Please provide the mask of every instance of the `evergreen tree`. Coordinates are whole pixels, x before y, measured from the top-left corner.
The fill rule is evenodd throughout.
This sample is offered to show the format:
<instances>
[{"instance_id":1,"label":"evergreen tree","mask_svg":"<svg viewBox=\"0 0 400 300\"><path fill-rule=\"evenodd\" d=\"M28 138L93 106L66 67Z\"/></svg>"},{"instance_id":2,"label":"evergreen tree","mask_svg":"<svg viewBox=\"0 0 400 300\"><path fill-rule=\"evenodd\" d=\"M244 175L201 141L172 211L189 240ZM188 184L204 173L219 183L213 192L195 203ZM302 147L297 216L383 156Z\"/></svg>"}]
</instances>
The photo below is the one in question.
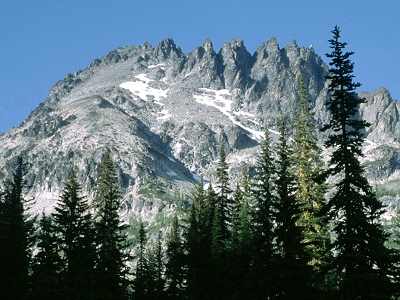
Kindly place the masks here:
<instances>
[{"instance_id":1,"label":"evergreen tree","mask_svg":"<svg viewBox=\"0 0 400 300\"><path fill-rule=\"evenodd\" d=\"M23 299L27 297L28 293L29 276L28 275L31 256L31 248L33 241L33 232L32 232L34 220L27 215L26 211L31 203L23 198L23 191L25 183L24 176L26 172L24 163L22 157L17 157L17 165L14 172L12 181L6 181L0 215L1 216L0 239L0 279L1 297L4 299Z\"/></svg>"},{"instance_id":2,"label":"evergreen tree","mask_svg":"<svg viewBox=\"0 0 400 300\"><path fill-rule=\"evenodd\" d=\"M212 224L211 237L210 258L211 270L210 277L212 278L211 285L211 291L213 299L222 299L226 293L226 282L229 280L228 275L227 257L228 251L226 243L226 239L224 223L223 216L221 213L220 207L216 206L213 215L213 220Z\"/></svg>"},{"instance_id":3,"label":"evergreen tree","mask_svg":"<svg viewBox=\"0 0 400 300\"><path fill-rule=\"evenodd\" d=\"M136 269L135 279L133 280L134 294L135 299L153 299L153 280L151 272L150 267L149 259L146 252L147 241L148 241L147 233L142 222L141 222L140 226L139 235L139 245Z\"/></svg>"},{"instance_id":4,"label":"evergreen tree","mask_svg":"<svg viewBox=\"0 0 400 300\"><path fill-rule=\"evenodd\" d=\"M302 241L303 240L302 231L298 224L300 216L300 208L295 196L296 191L295 184L295 178L291 167L293 164L292 149L288 143L288 139L285 121L282 119L281 124L279 142L277 146L277 165L276 176L277 200L275 206L276 237L277 255L278 253L276 264L280 274L276 281L278 298L281 299L308 299L312 298L312 294L309 288L310 282L309 283L310 275L307 265L307 261Z\"/></svg>"},{"instance_id":5,"label":"evergreen tree","mask_svg":"<svg viewBox=\"0 0 400 300\"><path fill-rule=\"evenodd\" d=\"M94 295L94 274L95 258L94 231L91 214L89 212L89 206L87 201L84 197L80 196L81 191L81 187L77 180L75 172L72 168L68 179L63 190L60 198L55 207L55 212L52 216L54 220L54 229L56 232L61 255L63 268L62 275L65 288L65 294L68 299L85 299Z\"/></svg>"},{"instance_id":6,"label":"evergreen tree","mask_svg":"<svg viewBox=\"0 0 400 300\"><path fill-rule=\"evenodd\" d=\"M189 227L186 236L187 262L188 273L187 278L187 290L190 299L207 299L211 298L209 288L213 283L212 274L213 270L212 265L211 253L212 235L212 226L214 213L216 209L217 196L210 183L206 192L204 189L203 180L201 180L196 189L193 196L193 203L190 212L190 216Z\"/></svg>"},{"instance_id":7,"label":"evergreen tree","mask_svg":"<svg viewBox=\"0 0 400 300\"><path fill-rule=\"evenodd\" d=\"M166 291L168 299L185 299L186 277L186 269L184 253L179 226L178 218L176 214L173 221L171 233L168 241L166 255L167 253L166 274L167 287Z\"/></svg>"},{"instance_id":8,"label":"evergreen tree","mask_svg":"<svg viewBox=\"0 0 400 300\"><path fill-rule=\"evenodd\" d=\"M95 218L96 222L96 232L97 258L96 267L97 287L99 295L104 299L122 299L126 297L126 285L127 287L126 277L127 273L126 262L129 256L125 251L127 247L126 238L124 233L126 226L121 224L118 212L121 204L121 199L120 186L114 165L108 152L106 152L101 161L99 175L96 185L94 203L97 210Z\"/></svg>"},{"instance_id":9,"label":"evergreen tree","mask_svg":"<svg viewBox=\"0 0 400 300\"><path fill-rule=\"evenodd\" d=\"M329 73L327 77L329 84L328 89L331 95L326 104L331 115L330 122L323 128L330 133L325 143L326 147L332 149L332 153L329 163L330 167L329 174L335 176L333 195L329 200L326 208L330 215L335 220L333 230L336 238L333 243L333 250L335 254L333 266L338 278L339 299L389 299L393 292L393 287L389 277L391 264L390 259L391 252L384 246L387 237L378 221L383 212L383 207L376 196L363 173L363 168L358 158L362 156L362 144L364 140L363 130L368 124L359 118L359 105L366 101L356 96L355 89L361 85L353 80L353 64L349 58L354 52L343 52L347 43L340 41L340 29L336 26L332 32L334 37L329 41L332 52L326 56L331 59Z\"/></svg>"},{"instance_id":10,"label":"evergreen tree","mask_svg":"<svg viewBox=\"0 0 400 300\"><path fill-rule=\"evenodd\" d=\"M251 279L251 274L250 270L251 262L251 254L253 249L252 236L253 223L252 208L250 202L250 189L248 175L248 170L247 165L243 168L242 175L242 181L240 185L238 182L233 198L235 208L232 220L232 230L231 245L229 250L228 269L230 273L228 284L228 295L229 299L246 299L253 292L251 289L252 283L255 279Z\"/></svg>"},{"instance_id":11,"label":"evergreen tree","mask_svg":"<svg viewBox=\"0 0 400 300\"><path fill-rule=\"evenodd\" d=\"M255 278L253 291L256 299L267 299L272 297L273 293L274 267L273 268L275 246L274 217L274 208L276 201L276 189L275 182L276 170L271 138L267 129L265 129L265 138L261 145L261 152L258 156L255 171L254 177L251 183L251 197L255 200L254 221L254 225L252 241L253 243L253 251L251 252L253 257L252 270L252 278Z\"/></svg>"},{"instance_id":12,"label":"evergreen tree","mask_svg":"<svg viewBox=\"0 0 400 300\"><path fill-rule=\"evenodd\" d=\"M205 222L204 218L205 200L206 195L204 189L204 182L202 177L201 180L197 185L193 193L193 198L191 207L189 213L189 226L186 232L186 245L185 245L187 252L187 286L188 294L195 300L195 295L199 295L202 289L201 286L204 269L204 264L207 256L206 249L203 248L205 239L204 238Z\"/></svg>"},{"instance_id":13,"label":"evergreen tree","mask_svg":"<svg viewBox=\"0 0 400 300\"><path fill-rule=\"evenodd\" d=\"M325 184L321 183L320 177L323 175L323 164L321 156L321 150L317 143L316 130L310 101L308 99L307 92L302 75L300 78L300 85L299 102L297 106L294 126L293 145L293 159L296 185L297 189L296 195L297 203L299 204L300 212L298 223L302 230L303 236L303 244L305 248L309 265L313 266L314 274L314 283L324 294L326 288L323 283L323 275L331 257L330 252L330 235L328 225L328 218L322 211L325 202L324 197L326 190Z\"/></svg>"},{"instance_id":14,"label":"evergreen tree","mask_svg":"<svg viewBox=\"0 0 400 300\"><path fill-rule=\"evenodd\" d=\"M163 257L162 236L161 231L160 231L157 238L156 244L150 256L149 263L149 267L151 274L153 289L153 295L152 299L165 299L166 295L165 291L165 277L164 279L165 271L165 266Z\"/></svg>"},{"instance_id":15,"label":"evergreen tree","mask_svg":"<svg viewBox=\"0 0 400 300\"><path fill-rule=\"evenodd\" d=\"M210 257L212 283L211 281L212 291L212 297L215 298L226 297L228 290L228 283L230 279L228 275L228 260L232 239L232 220L235 208L232 197L232 192L230 185L228 171L228 165L226 161L226 154L224 145L221 145L217 167L216 182L216 200L214 210L210 210L210 214L211 234Z\"/></svg>"},{"instance_id":16,"label":"evergreen tree","mask_svg":"<svg viewBox=\"0 0 400 300\"><path fill-rule=\"evenodd\" d=\"M199 222L200 226L202 229L204 238L210 253L211 252L212 236L212 231L215 213L218 209L218 195L215 191L213 185L210 183L208 186L206 193L206 200L204 204L204 209L202 207Z\"/></svg>"},{"instance_id":17,"label":"evergreen tree","mask_svg":"<svg viewBox=\"0 0 400 300\"><path fill-rule=\"evenodd\" d=\"M53 219L49 216L48 216L43 212L39 222L39 230L37 233L37 253L33 259L32 270L32 276L31 299L43 300L44 299L64 299L63 291L61 288L61 279L62 261L59 254L60 250L59 244L54 229Z\"/></svg>"},{"instance_id":18,"label":"evergreen tree","mask_svg":"<svg viewBox=\"0 0 400 300\"><path fill-rule=\"evenodd\" d=\"M230 237L230 228L232 220L233 209L233 205L231 197L232 191L229 185L230 185L228 171L229 167L226 161L226 154L224 145L222 144L220 148L219 159L217 169L217 179L216 183L217 199L217 204L219 212L219 216L221 224L217 226L219 226L222 231L223 238L226 242Z\"/></svg>"},{"instance_id":19,"label":"evergreen tree","mask_svg":"<svg viewBox=\"0 0 400 300\"><path fill-rule=\"evenodd\" d=\"M237 184L233 197L233 209L234 207L232 218L232 248L239 249L243 247L247 244L251 243L250 239L251 235L253 221L251 216L250 189L248 169L247 165L245 165L242 171L242 182Z\"/></svg>"}]
</instances>

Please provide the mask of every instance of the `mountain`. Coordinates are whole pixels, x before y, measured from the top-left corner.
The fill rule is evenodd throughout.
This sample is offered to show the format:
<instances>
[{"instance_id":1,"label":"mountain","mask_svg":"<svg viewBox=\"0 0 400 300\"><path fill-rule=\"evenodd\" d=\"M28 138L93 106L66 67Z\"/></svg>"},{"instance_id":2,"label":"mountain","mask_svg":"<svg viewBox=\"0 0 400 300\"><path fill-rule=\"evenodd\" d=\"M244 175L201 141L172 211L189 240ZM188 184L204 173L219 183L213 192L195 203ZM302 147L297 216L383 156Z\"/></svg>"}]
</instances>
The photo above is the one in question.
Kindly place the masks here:
<instances>
[{"instance_id":1,"label":"mountain","mask_svg":"<svg viewBox=\"0 0 400 300\"><path fill-rule=\"evenodd\" d=\"M0 180L10 176L17 156L22 154L27 163L27 196L37 199L33 210L38 212L45 208L50 211L58 198L70 168L75 167L86 195L92 198L99 162L107 149L117 166L124 195L123 210L126 215L140 216L150 222L161 222L159 215L173 212L181 195L189 194L200 174L209 182L214 178L219 147L223 143L228 154L228 161L234 183L245 163L254 164L264 125L275 135L282 114L291 124L298 96L300 73L304 78L310 98L314 104L316 123L320 126L330 118L324 104L328 96L325 78L329 69L311 47L299 47L295 41L281 49L275 38L271 38L257 49L254 54L250 54L241 40L233 40L224 44L217 54L210 39L189 53L185 53L169 38L154 47L147 43L115 49L102 58L94 60L87 68L68 75L53 86L48 96L21 125L0 136ZM362 91L359 95L368 101L360 107L360 115L372 124L366 131L365 158L366 174L384 201L393 207L397 205L397 193L400 189L400 138L399 105L383 87L369 93ZM320 132L319 137L323 141L324 137Z\"/></svg>"}]
</instances>

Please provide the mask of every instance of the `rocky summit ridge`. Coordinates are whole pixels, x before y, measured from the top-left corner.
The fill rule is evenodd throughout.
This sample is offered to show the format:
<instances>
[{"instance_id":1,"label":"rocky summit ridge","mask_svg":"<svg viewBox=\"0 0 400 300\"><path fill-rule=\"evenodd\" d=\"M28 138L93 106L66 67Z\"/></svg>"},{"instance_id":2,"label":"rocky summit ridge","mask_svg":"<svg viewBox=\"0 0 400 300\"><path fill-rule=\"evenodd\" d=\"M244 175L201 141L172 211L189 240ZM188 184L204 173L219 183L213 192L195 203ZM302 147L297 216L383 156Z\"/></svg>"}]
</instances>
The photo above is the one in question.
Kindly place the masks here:
<instances>
[{"instance_id":1,"label":"rocky summit ridge","mask_svg":"<svg viewBox=\"0 0 400 300\"><path fill-rule=\"evenodd\" d=\"M147 43L115 49L100 59L95 59L87 68L68 75L53 86L48 96L21 125L0 136L0 179L8 178L13 170L16 156L23 155L27 164L27 196L36 198L35 211L51 210L59 196L70 167L75 167L86 195L91 198L100 160L105 150L109 151L117 167L124 196L123 212L127 215L140 216L150 222L156 222L158 214L172 212L180 195L189 193L201 173L207 181L213 181L220 144L225 145L234 182L245 163L254 164L265 125L274 136L282 114L291 124L298 99L300 73L304 77L309 97L312 101L317 125L321 126L330 118L324 104L328 96L325 78L329 69L311 47L299 47L295 41L281 49L275 38L271 38L257 49L254 54L250 54L241 40L233 40L223 45L217 54L210 39L189 53L185 53L169 38L154 47ZM368 178L391 208L397 205L397 192L400 188L400 138L399 105L383 87L371 92L360 92L359 96L366 98L367 102L360 107L360 115L373 125L366 130L365 156L363 160Z\"/></svg>"}]
</instances>

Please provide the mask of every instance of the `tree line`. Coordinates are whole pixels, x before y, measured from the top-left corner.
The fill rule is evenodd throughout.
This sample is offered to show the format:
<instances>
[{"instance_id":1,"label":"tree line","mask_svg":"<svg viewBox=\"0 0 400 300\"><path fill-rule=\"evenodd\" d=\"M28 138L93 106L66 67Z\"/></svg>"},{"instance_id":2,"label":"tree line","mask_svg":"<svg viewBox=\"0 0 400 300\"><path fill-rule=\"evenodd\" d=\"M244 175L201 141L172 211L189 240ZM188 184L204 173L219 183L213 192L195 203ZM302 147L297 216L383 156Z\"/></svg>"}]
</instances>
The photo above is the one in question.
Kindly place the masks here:
<instances>
[{"instance_id":1,"label":"tree line","mask_svg":"<svg viewBox=\"0 0 400 300\"><path fill-rule=\"evenodd\" d=\"M274 145L267 129L255 167L250 171L246 166L243 170L241 181L232 189L224 145L221 144L215 182L207 184L201 179L191 196L191 206L181 214L176 214L167 235L160 232L154 242L150 242L149 235L143 223L140 224L137 247L133 256L126 235L127 226L121 222L118 211L122 197L115 168L107 151L102 160L92 203L81 195L81 187L72 168L53 214L31 218L26 213L29 202L23 198L24 174L24 163L20 158L12 180L5 182L0 204L0 291L3 299L352 299L396 299L399 293L399 251L386 245L389 235L379 221L385 209L365 177L359 159L362 155L363 132L368 123L358 118L358 108L365 100L356 96L355 89L361 85L354 81L353 64L350 59L353 52L344 52L346 43L340 41L340 29L336 26L332 32L329 75L327 76L330 98L326 104L332 118L322 129L329 136L323 145L331 152L327 165L323 162L316 136L317 130L304 81L300 78L299 99L291 138L285 119L281 119L279 140ZM400 221L394 220L393 240L400 245Z\"/></svg>"}]
</instances>

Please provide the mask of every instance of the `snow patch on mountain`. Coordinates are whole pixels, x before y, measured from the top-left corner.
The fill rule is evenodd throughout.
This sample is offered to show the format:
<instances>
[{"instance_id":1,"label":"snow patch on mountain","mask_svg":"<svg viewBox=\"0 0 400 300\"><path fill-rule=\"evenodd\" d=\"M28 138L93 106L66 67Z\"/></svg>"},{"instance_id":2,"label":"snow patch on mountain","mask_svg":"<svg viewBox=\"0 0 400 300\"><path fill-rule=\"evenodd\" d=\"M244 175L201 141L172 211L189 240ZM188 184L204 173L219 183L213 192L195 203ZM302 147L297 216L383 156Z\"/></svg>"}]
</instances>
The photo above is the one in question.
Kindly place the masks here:
<instances>
[{"instance_id":1,"label":"snow patch on mountain","mask_svg":"<svg viewBox=\"0 0 400 300\"><path fill-rule=\"evenodd\" d=\"M157 112L163 116L159 116L158 115L157 120L164 120L168 119L172 117L172 114L169 113L169 110L165 109L161 110L163 111Z\"/></svg>"},{"instance_id":2,"label":"snow patch on mountain","mask_svg":"<svg viewBox=\"0 0 400 300\"><path fill-rule=\"evenodd\" d=\"M232 122L234 124L249 132L248 136L253 139L258 141L264 139L264 133L261 131L255 130L246 126L239 122L236 116L240 116L242 115L248 118L254 118L253 114L240 111L232 111L231 106L233 102L230 98L231 98L231 92L226 89L218 90L214 90L206 88L200 88L201 94L193 95L195 101L201 104L214 107L220 111L229 118Z\"/></svg>"},{"instance_id":3,"label":"snow patch on mountain","mask_svg":"<svg viewBox=\"0 0 400 300\"><path fill-rule=\"evenodd\" d=\"M161 63L160 64L154 65L149 65L148 68L149 69L159 68L159 66L162 70L164 66L165 68L165 64Z\"/></svg>"},{"instance_id":4,"label":"snow patch on mountain","mask_svg":"<svg viewBox=\"0 0 400 300\"><path fill-rule=\"evenodd\" d=\"M130 81L122 83L118 87L129 90L132 94L132 98L139 98L145 101L150 101L150 97L154 97L154 103L159 104L157 105L163 106L161 100L167 97L168 88L167 90L158 89L150 86L149 83L155 80L148 78L146 74L140 74L135 76L136 81Z\"/></svg>"}]
</instances>

